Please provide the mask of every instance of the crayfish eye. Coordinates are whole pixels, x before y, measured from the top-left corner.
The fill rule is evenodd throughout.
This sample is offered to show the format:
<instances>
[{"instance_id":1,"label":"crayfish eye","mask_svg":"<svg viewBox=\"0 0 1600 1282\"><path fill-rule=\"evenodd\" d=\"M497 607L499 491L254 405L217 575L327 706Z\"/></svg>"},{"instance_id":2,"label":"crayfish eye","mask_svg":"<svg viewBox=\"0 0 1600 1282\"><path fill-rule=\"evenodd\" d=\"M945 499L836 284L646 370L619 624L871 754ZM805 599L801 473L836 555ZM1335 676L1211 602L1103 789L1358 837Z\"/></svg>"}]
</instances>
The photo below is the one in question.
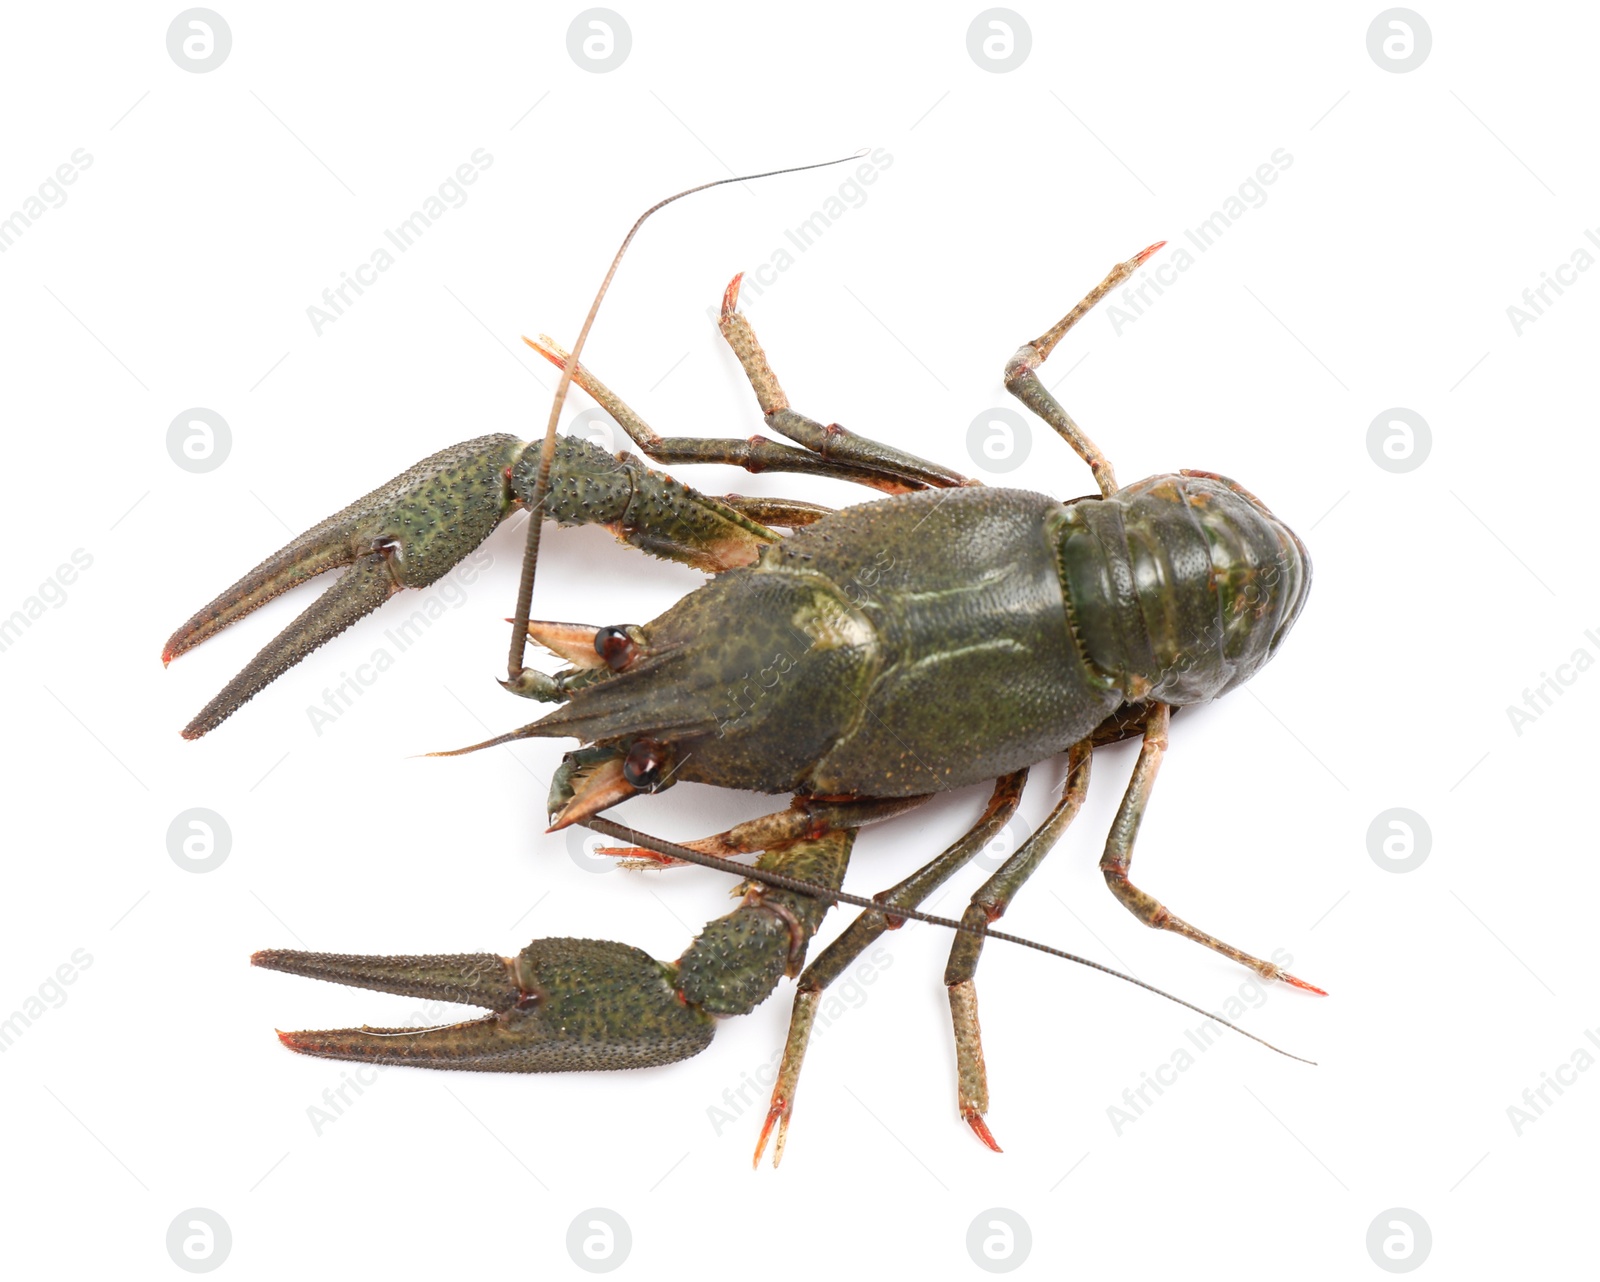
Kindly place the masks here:
<instances>
[{"instance_id":1,"label":"crayfish eye","mask_svg":"<svg viewBox=\"0 0 1600 1282\"><path fill-rule=\"evenodd\" d=\"M600 628L596 632L593 644L596 652L614 672L620 672L630 665L636 656L637 646L626 627L618 625Z\"/></svg>"},{"instance_id":2,"label":"crayfish eye","mask_svg":"<svg viewBox=\"0 0 1600 1282\"><path fill-rule=\"evenodd\" d=\"M658 742L647 739L638 739L630 748L623 765L623 774L626 781L641 792L653 792L660 786L668 758L667 749Z\"/></svg>"}]
</instances>

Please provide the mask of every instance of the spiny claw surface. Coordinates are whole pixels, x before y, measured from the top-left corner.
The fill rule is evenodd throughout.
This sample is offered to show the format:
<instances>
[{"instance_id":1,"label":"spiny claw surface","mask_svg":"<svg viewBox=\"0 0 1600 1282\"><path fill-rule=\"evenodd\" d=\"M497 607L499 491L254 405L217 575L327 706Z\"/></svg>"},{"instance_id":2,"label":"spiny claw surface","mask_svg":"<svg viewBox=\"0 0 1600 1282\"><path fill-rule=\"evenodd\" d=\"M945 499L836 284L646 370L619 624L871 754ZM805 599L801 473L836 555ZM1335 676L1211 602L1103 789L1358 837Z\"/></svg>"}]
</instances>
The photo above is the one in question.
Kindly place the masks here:
<instances>
[{"instance_id":1,"label":"spiny claw surface","mask_svg":"<svg viewBox=\"0 0 1600 1282\"><path fill-rule=\"evenodd\" d=\"M260 652L186 727L182 736L193 740L212 730L270 682L405 587L425 587L442 577L486 538L512 506L508 472L523 446L514 436L497 434L461 443L434 454L301 535L273 554L190 618L167 642L161 655L165 664L283 593L330 569L350 567L337 583Z\"/></svg>"},{"instance_id":2,"label":"spiny claw surface","mask_svg":"<svg viewBox=\"0 0 1600 1282\"><path fill-rule=\"evenodd\" d=\"M489 1008L487 1016L446 1026L402 1028L367 1027L278 1033L284 1046L318 1057L482 1071L535 1072L633 1068L668 1063L697 1053L712 1040L713 1020L680 1000L669 968L635 947L609 941L556 938L535 941L514 958L485 954L414 956L354 956L271 949L253 955L252 965L417 998L458 1002Z\"/></svg>"},{"instance_id":3,"label":"spiny claw surface","mask_svg":"<svg viewBox=\"0 0 1600 1282\"><path fill-rule=\"evenodd\" d=\"M426 588L473 551L514 507L532 505L543 455L542 442L527 446L511 435L497 434L466 441L436 453L290 542L194 615L166 642L162 658L168 662L282 593L331 568L350 567L346 576L259 654L184 730L185 737L197 738L216 727L267 684L402 588ZM560 435L554 443L548 489L539 500L542 518L568 524L600 524L633 547L713 573L751 564L778 536L729 506L650 469L630 454L613 454L578 436ZM529 633L578 665L576 672L553 679L537 673L508 683L514 693L544 701L560 701L591 677L620 669L604 655L582 653L585 630L573 625L534 622Z\"/></svg>"},{"instance_id":4,"label":"spiny claw surface","mask_svg":"<svg viewBox=\"0 0 1600 1282\"><path fill-rule=\"evenodd\" d=\"M357 559L337 582L272 641L199 712L181 732L183 739L196 740L217 726L253 696L316 649L376 609L401 588L393 572L387 549ZM170 641L168 654L174 653Z\"/></svg>"}]
</instances>

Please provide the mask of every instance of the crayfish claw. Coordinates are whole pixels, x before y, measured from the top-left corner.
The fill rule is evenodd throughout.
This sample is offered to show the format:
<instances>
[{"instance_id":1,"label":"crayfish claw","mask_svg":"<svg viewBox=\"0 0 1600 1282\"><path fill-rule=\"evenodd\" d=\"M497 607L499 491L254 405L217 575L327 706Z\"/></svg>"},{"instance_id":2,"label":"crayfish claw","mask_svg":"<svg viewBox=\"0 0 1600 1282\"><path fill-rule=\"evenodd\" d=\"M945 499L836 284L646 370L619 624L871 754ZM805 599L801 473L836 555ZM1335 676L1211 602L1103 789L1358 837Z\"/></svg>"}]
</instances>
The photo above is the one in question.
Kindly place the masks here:
<instances>
[{"instance_id":1,"label":"crayfish claw","mask_svg":"<svg viewBox=\"0 0 1600 1282\"><path fill-rule=\"evenodd\" d=\"M772 1164L775 1169L780 1165L786 1142L787 1131L792 1113L792 1101L782 1096L775 1090L769 1110L760 1133L752 1160L752 1168L758 1168L770 1136L776 1126L776 1141L774 1146Z\"/></svg>"},{"instance_id":2,"label":"crayfish claw","mask_svg":"<svg viewBox=\"0 0 1600 1282\"><path fill-rule=\"evenodd\" d=\"M523 447L514 436L498 434L469 440L436 453L292 540L202 608L169 638L161 653L164 665L280 595L329 570L349 567L341 579L268 645L183 731L184 738L196 739L210 731L276 678L405 587L422 588L434 583L475 549L514 506L508 472Z\"/></svg>"},{"instance_id":3,"label":"crayfish claw","mask_svg":"<svg viewBox=\"0 0 1600 1282\"><path fill-rule=\"evenodd\" d=\"M1306 981L1282 971L1278 976L1280 980L1293 986L1310 992L1320 996L1325 996L1329 995L1327 991Z\"/></svg>"},{"instance_id":4,"label":"crayfish claw","mask_svg":"<svg viewBox=\"0 0 1600 1282\"><path fill-rule=\"evenodd\" d=\"M490 1014L451 1025L425 1025L419 1012L414 1025L278 1032L283 1045L298 1052L328 1058L479 1071L536 1072L643 1067L668 1063L697 1053L711 1042L713 1019L680 1000L674 970L632 946L610 941L556 938L536 940L514 958L485 954L375 957L275 950L256 953L251 962L260 967L424 999L458 1002L489 1008Z\"/></svg>"},{"instance_id":5,"label":"crayfish claw","mask_svg":"<svg viewBox=\"0 0 1600 1282\"><path fill-rule=\"evenodd\" d=\"M316 649L376 609L401 588L389 569L385 552L378 551L356 560L338 581L273 640L199 712L181 732L184 739L196 740L217 726L261 690Z\"/></svg>"},{"instance_id":6,"label":"crayfish claw","mask_svg":"<svg viewBox=\"0 0 1600 1282\"><path fill-rule=\"evenodd\" d=\"M492 953L436 955L367 956L270 949L256 952L250 959L255 967L420 999L471 1004L495 1010L511 1009L519 996L510 976L511 960Z\"/></svg>"},{"instance_id":7,"label":"crayfish claw","mask_svg":"<svg viewBox=\"0 0 1600 1282\"><path fill-rule=\"evenodd\" d=\"M1249 959L1247 954L1239 954L1252 962L1252 967L1266 982L1282 982L1294 987L1322 996L1328 996L1327 991L1290 974L1274 963Z\"/></svg>"}]
</instances>

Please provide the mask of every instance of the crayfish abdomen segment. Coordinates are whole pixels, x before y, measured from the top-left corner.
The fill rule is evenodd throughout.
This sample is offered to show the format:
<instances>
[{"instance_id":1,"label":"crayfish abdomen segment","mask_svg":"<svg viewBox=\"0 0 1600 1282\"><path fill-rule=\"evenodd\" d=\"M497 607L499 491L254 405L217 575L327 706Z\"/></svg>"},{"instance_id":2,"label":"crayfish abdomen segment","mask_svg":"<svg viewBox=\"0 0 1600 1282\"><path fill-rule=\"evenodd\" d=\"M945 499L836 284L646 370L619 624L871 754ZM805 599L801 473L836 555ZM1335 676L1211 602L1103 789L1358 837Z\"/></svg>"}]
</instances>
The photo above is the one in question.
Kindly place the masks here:
<instances>
[{"instance_id":1,"label":"crayfish abdomen segment","mask_svg":"<svg viewBox=\"0 0 1600 1282\"><path fill-rule=\"evenodd\" d=\"M1158 475L1119 490L1107 500L1084 500L1067 506L1059 550L1073 627L1090 662L1135 701L1153 700L1179 706L1210 700L1243 683L1271 658L1297 616L1309 587L1310 561L1299 539L1252 495L1228 479L1204 472Z\"/></svg>"}]
</instances>

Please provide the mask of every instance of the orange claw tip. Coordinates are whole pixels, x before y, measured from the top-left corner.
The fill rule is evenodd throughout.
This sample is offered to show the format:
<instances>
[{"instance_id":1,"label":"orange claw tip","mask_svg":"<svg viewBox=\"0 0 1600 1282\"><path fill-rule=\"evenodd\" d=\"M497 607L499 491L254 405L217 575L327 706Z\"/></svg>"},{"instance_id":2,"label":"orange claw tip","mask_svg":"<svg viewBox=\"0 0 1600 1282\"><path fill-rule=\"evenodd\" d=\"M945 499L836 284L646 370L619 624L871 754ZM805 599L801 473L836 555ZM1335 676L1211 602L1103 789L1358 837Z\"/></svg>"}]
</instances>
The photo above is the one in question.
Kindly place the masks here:
<instances>
[{"instance_id":1,"label":"orange claw tip","mask_svg":"<svg viewBox=\"0 0 1600 1282\"><path fill-rule=\"evenodd\" d=\"M292 1031L274 1030L281 1044L285 1047L298 1053L317 1055L326 1053L330 1043L324 1040L329 1034L306 1030ZM331 1035L337 1039L339 1034Z\"/></svg>"},{"instance_id":2,"label":"orange claw tip","mask_svg":"<svg viewBox=\"0 0 1600 1282\"><path fill-rule=\"evenodd\" d=\"M274 1030L280 1042L286 1048L297 1053L318 1056L329 1056L330 1051L336 1052L341 1049L342 1039L348 1035L345 1031L326 1033L308 1030L290 1031ZM330 1057L338 1058L343 1057L336 1053Z\"/></svg>"},{"instance_id":3,"label":"orange claw tip","mask_svg":"<svg viewBox=\"0 0 1600 1282\"><path fill-rule=\"evenodd\" d=\"M752 1169L758 1168L774 1126L784 1115L787 1110L786 1102L775 1101L770 1108L760 1133L752 1160ZM775 1153L775 1166L779 1155Z\"/></svg>"},{"instance_id":4,"label":"orange claw tip","mask_svg":"<svg viewBox=\"0 0 1600 1282\"><path fill-rule=\"evenodd\" d=\"M539 354L544 357L552 364L558 368L564 368L566 363L565 357L558 355L541 341L531 339L524 335L521 340Z\"/></svg>"},{"instance_id":5,"label":"orange claw tip","mask_svg":"<svg viewBox=\"0 0 1600 1282\"><path fill-rule=\"evenodd\" d=\"M1287 973L1283 973L1280 978L1285 982L1296 987L1321 996L1329 995L1327 991Z\"/></svg>"},{"instance_id":6,"label":"orange claw tip","mask_svg":"<svg viewBox=\"0 0 1600 1282\"><path fill-rule=\"evenodd\" d=\"M1168 242L1164 240L1155 243L1138 253L1133 260L1136 265L1144 262L1165 246Z\"/></svg>"},{"instance_id":7,"label":"orange claw tip","mask_svg":"<svg viewBox=\"0 0 1600 1282\"><path fill-rule=\"evenodd\" d=\"M1003 1152L989 1129L983 1116L975 1111L968 1110L964 1115L965 1119L977 1137L991 1150L997 1153Z\"/></svg>"}]
</instances>

